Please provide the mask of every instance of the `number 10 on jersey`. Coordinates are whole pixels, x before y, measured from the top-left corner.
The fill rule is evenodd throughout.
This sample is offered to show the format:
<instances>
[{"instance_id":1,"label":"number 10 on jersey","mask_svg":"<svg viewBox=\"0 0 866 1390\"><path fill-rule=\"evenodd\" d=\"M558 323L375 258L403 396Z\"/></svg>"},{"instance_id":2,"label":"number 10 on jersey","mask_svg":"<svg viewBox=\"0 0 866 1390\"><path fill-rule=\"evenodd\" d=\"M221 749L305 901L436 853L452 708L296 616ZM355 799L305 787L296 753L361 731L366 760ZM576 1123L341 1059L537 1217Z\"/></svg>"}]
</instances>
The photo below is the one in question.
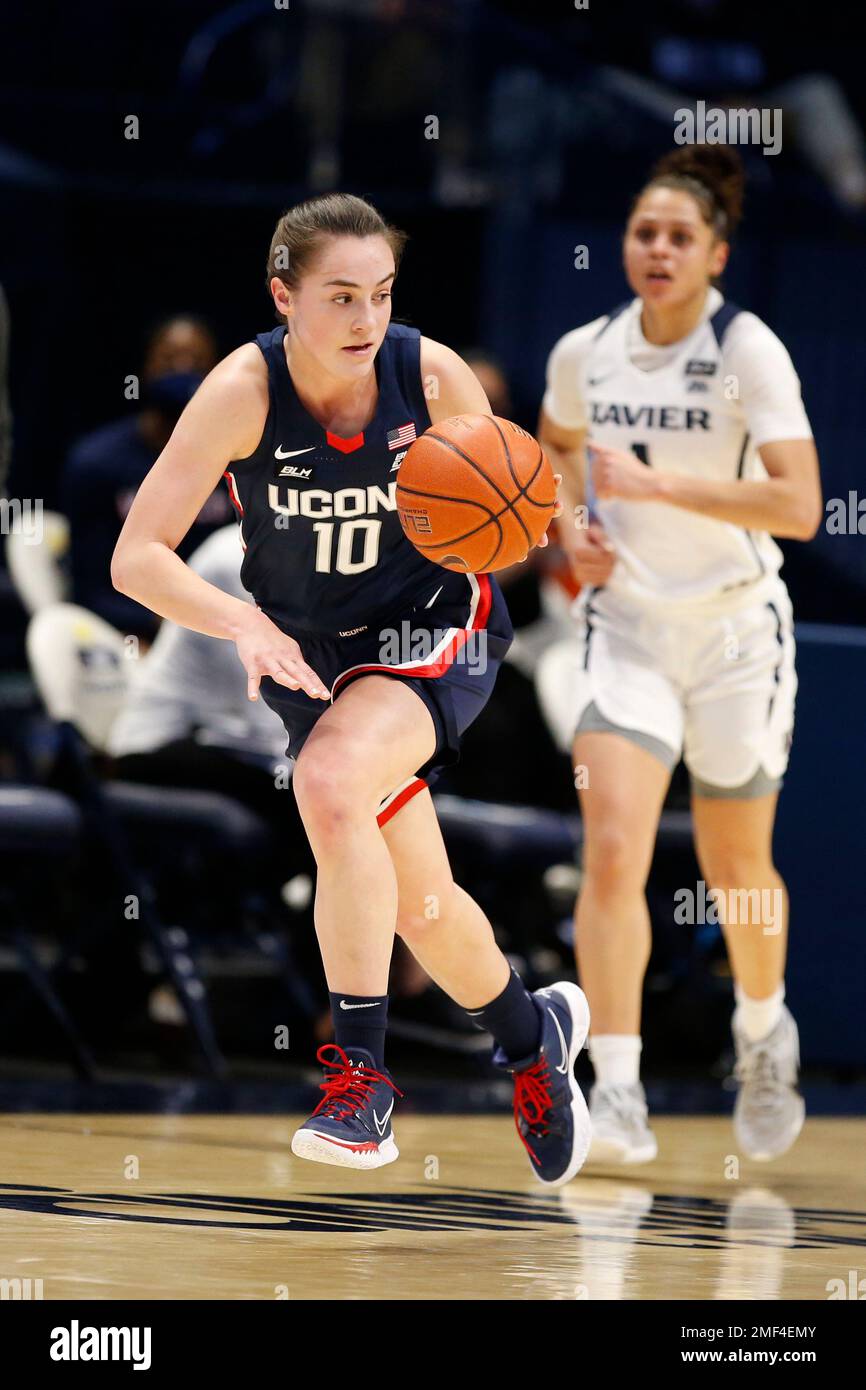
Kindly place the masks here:
<instances>
[{"instance_id":1,"label":"number 10 on jersey","mask_svg":"<svg viewBox=\"0 0 866 1390\"><path fill-rule=\"evenodd\" d=\"M332 521L314 523L313 530L317 534L315 571L322 573L336 572L346 575L356 574L377 565L379 555L379 541L382 524L380 520L363 519L340 522L336 548L336 562L334 563L333 535L336 523ZM356 535L363 533L363 548L360 558L353 558L356 547Z\"/></svg>"}]
</instances>

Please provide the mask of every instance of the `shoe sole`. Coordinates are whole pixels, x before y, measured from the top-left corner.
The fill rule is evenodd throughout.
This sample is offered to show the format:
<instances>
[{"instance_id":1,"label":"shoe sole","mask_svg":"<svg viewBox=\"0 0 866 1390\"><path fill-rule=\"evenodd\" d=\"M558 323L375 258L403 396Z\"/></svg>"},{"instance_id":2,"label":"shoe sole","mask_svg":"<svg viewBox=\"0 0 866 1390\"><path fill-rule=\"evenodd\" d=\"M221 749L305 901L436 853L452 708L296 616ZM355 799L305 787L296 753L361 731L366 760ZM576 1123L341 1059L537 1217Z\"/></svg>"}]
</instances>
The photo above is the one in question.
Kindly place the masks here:
<instances>
[{"instance_id":1,"label":"shoe sole","mask_svg":"<svg viewBox=\"0 0 866 1390\"><path fill-rule=\"evenodd\" d=\"M736 1122L734 1126L736 1140L749 1160L759 1162L770 1162L782 1156L791 1149L802 1131L805 1120L805 1102L801 1101L799 1123L789 1140L782 1148L772 1151L750 1150L748 1145L738 1131Z\"/></svg>"},{"instance_id":2,"label":"shoe sole","mask_svg":"<svg viewBox=\"0 0 866 1390\"><path fill-rule=\"evenodd\" d=\"M587 1104L574 1076L574 1066L576 1059L586 1040L590 1025L590 1014L588 1002L584 993L578 986L568 981L549 988L565 1000L572 1020L572 1035L569 1051L569 1083L571 1094L571 1109L575 1140L569 1165L561 1176L555 1179L545 1179L535 1172L536 1180L546 1187L559 1187L570 1181L580 1170L586 1160L592 1138L592 1128Z\"/></svg>"},{"instance_id":3,"label":"shoe sole","mask_svg":"<svg viewBox=\"0 0 866 1390\"><path fill-rule=\"evenodd\" d=\"M347 1147L343 1147L326 1136L309 1129L301 1128L293 1136L291 1147L292 1153L299 1158L330 1165L352 1168L358 1170L372 1170L395 1161L399 1154L393 1135L381 1142L376 1150L369 1150L359 1153Z\"/></svg>"},{"instance_id":4,"label":"shoe sole","mask_svg":"<svg viewBox=\"0 0 866 1390\"><path fill-rule=\"evenodd\" d=\"M657 1157L658 1147L656 1142L637 1147L612 1139L607 1139L594 1135L592 1141L588 1158L589 1163L616 1166L624 1166L651 1162Z\"/></svg>"}]
</instances>

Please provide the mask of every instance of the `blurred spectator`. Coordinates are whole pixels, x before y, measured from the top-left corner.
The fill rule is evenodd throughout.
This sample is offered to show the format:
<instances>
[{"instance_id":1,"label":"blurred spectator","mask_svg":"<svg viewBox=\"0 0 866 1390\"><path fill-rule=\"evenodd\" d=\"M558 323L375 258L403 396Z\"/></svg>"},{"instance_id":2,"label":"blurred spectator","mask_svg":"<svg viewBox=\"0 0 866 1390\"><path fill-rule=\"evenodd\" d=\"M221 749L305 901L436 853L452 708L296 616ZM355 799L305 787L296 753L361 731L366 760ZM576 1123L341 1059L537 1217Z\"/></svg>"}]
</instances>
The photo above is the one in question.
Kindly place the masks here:
<instances>
[{"instance_id":1,"label":"blurred spectator","mask_svg":"<svg viewBox=\"0 0 866 1390\"><path fill-rule=\"evenodd\" d=\"M111 750L115 757L150 753L171 746L178 740L189 739L199 747L222 749L268 771L285 759L286 735L281 719L263 702L247 699L245 674L233 643L213 638L165 621L152 647L136 668L124 707L112 729ZM240 581L242 552L237 525L232 524L215 531L187 561L192 569L220 589L246 601L252 601Z\"/></svg>"},{"instance_id":2,"label":"blurred spectator","mask_svg":"<svg viewBox=\"0 0 866 1390\"><path fill-rule=\"evenodd\" d=\"M232 642L215 639L165 621L136 671L125 705L112 730L110 745L119 779L150 785L212 791L232 797L272 825L275 844L270 876L274 888L301 874L314 875L314 863L290 784L292 764L285 753L287 737L281 721L263 701L248 701L246 676ZM188 560L192 568L209 582L241 599L250 599L238 577L242 556L237 526L229 525L212 534Z\"/></svg>"},{"instance_id":3,"label":"blurred spectator","mask_svg":"<svg viewBox=\"0 0 866 1390\"><path fill-rule=\"evenodd\" d=\"M475 347L462 350L460 354L471 368L483 387L490 403L493 414L506 419L513 419L513 400L505 370L499 360L482 348Z\"/></svg>"},{"instance_id":4,"label":"blurred spectator","mask_svg":"<svg viewBox=\"0 0 866 1390\"><path fill-rule=\"evenodd\" d=\"M8 306L2 286L0 286L0 497L5 494L11 458L12 436L12 419L8 391L8 363L10 324Z\"/></svg>"},{"instance_id":5,"label":"blurred spectator","mask_svg":"<svg viewBox=\"0 0 866 1390\"><path fill-rule=\"evenodd\" d=\"M141 409L101 427L77 441L68 455L62 479L62 504L71 526L72 598L100 615L123 632L152 637L159 620L143 607L112 589L109 563L122 524L137 489L163 449L183 409L217 359L217 346L210 328L200 320L184 315L162 322L150 335L141 376ZM225 525L233 515L227 492L221 484L204 505L198 519L178 551L185 557L216 527Z\"/></svg>"},{"instance_id":6,"label":"blurred spectator","mask_svg":"<svg viewBox=\"0 0 866 1390\"><path fill-rule=\"evenodd\" d=\"M491 89L488 121L501 195L516 204L528 199L555 204L568 194L569 171L577 158L584 171L589 151L606 161L643 150L647 160L671 142L684 110L694 111L699 100L706 108L782 110L784 117L783 161L757 159L761 145L745 144L741 153L755 156L749 177L768 181L791 169L790 154L795 153L830 193L841 211L857 214L866 206L866 146L861 121L844 85L825 64L837 58L828 26L809 27L808 16L786 9L788 22L782 33L774 10L743 6L735 0L662 0L653 8L652 23L629 22L621 7L593 6L576 13L563 10L558 21L560 50L571 53L572 74L557 73L553 47L544 64L501 64Z\"/></svg>"},{"instance_id":7,"label":"blurred spectator","mask_svg":"<svg viewBox=\"0 0 866 1390\"><path fill-rule=\"evenodd\" d=\"M449 0L446 4L419 0L317 0L306 7L308 16L296 95L297 110L308 128L310 147L307 180L312 191L324 191L348 179L361 182L373 178L402 187L429 188L435 202L443 206L476 206L489 199L489 181L478 166L479 96L480 81L475 50L480 0Z\"/></svg>"},{"instance_id":8,"label":"blurred spectator","mask_svg":"<svg viewBox=\"0 0 866 1390\"><path fill-rule=\"evenodd\" d=\"M124 706L111 732L110 749L115 758L116 775L124 781L219 792L238 800L273 826L280 850L273 870L280 884L302 871L311 872L313 862L290 783L292 765L285 753L287 738L281 719L261 700L253 702L247 699L247 678L234 645L164 621L153 644L138 665ZM242 554L237 526L229 525L212 534L189 559L190 566L209 582L239 598L250 600L239 578Z\"/></svg>"}]
</instances>

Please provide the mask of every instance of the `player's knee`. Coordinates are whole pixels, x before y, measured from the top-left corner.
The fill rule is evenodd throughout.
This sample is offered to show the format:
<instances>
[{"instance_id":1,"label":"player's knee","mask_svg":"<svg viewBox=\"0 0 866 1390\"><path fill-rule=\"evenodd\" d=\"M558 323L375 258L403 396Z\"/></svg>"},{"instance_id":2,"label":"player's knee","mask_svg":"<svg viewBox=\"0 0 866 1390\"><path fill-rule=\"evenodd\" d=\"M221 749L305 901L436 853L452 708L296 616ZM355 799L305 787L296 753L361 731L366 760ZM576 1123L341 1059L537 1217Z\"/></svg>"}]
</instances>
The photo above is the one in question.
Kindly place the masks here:
<instances>
[{"instance_id":1,"label":"player's knee","mask_svg":"<svg viewBox=\"0 0 866 1390\"><path fill-rule=\"evenodd\" d=\"M752 929L760 926L764 935L776 935L782 930L787 919L787 891L769 856L742 853L732 849L729 854L717 853L713 857L700 859L708 900L712 902L719 922L724 928L741 927Z\"/></svg>"},{"instance_id":2,"label":"player's knee","mask_svg":"<svg viewBox=\"0 0 866 1390\"><path fill-rule=\"evenodd\" d=\"M705 880L713 887L720 889L729 889L765 884L778 877L777 871L769 854L748 846L725 841L721 845L700 849L699 860Z\"/></svg>"},{"instance_id":3,"label":"player's knee","mask_svg":"<svg viewBox=\"0 0 866 1390\"><path fill-rule=\"evenodd\" d=\"M294 791L299 811L308 833L337 833L361 811L363 799L363 779L356 774L351 756L342 757L337 746L325 750L321 750L299 758L293 776Z\"/></svg>"},{"instance_id":4,"label":"player's knee","mask_svg":"<svg viewBox=\"0 0 866 1390\"><path fill-rule=\"evenodd\" d=\"M587 838L584 846L583 863L584 876L590 880L596 891L615 893L642 888L645 875L641 861L635 851L634 837L630 835L626 827L613 821L594 828Z\"/></svg>"}]
</instances>

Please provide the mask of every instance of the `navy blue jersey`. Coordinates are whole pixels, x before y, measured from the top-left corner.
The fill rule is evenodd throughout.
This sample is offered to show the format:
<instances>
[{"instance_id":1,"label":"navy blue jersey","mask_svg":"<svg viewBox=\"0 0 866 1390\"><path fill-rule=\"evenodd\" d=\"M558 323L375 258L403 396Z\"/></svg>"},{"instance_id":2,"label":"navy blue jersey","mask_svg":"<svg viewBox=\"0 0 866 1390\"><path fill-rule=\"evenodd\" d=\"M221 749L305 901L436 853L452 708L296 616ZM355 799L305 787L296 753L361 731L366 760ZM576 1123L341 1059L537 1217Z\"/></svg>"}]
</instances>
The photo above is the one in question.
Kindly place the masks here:
<instances>
[{"instance_id":1,"label":"navy blue jersey","mask_svg":"<svg viewBox=\"0 0 866 1390\"><path fill-rule=\"evenodd\" d=\"M420 373L420 334L417 329L392 323L374 360L379 389L375 415L366 430L349 439L327 432L303 407L294 388L284 353L285 326L255 338L268 365L270 406L262 440L252 456L232 462L226 472L230 493L240 515L245 554L241 572L242 583L262 610L284 631L348 636L409 607L420 594L429 595L447 576L443 569L421 555L404 536L395 503L398 469L411 441L431 424Z\"/></svg>"}]
</instances>

